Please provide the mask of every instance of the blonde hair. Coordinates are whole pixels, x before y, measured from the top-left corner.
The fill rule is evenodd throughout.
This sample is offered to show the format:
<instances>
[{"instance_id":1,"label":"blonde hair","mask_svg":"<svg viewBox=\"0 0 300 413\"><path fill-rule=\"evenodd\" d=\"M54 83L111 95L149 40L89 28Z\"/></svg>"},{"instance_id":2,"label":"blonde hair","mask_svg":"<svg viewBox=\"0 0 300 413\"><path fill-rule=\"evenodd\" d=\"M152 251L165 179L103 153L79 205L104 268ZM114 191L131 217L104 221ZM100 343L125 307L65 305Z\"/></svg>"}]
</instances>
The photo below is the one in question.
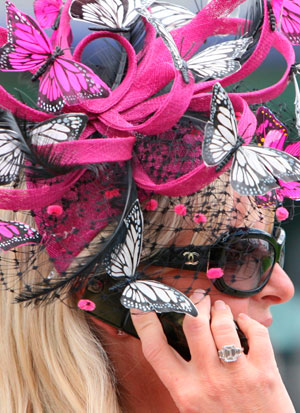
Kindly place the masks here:
<instances>
[{"instance_id":1,"label":"blonde hair","mask_svg":"<svg viewBox=\"0 0 300 413\"><path fill-rule=\"evenodd\" d=\"M118 401L117 387L113 372L112 366L99 339L99 334L95 335L91 323L82 311L77 308L74 301L75 297L71 297L62 302L57 300L50 304L37 307L14 303L14 294L1 289L0 320L0 399L1 413L55 413L59 412L70 413L86 412L90 413L103 412L117 413L121 411ZM48 269L43 267L43 271L51 271L50 263ZM10 219L11 217L2 215L1 219ZM20 249L25 251L27 247L25 246Z\"/></svg>"}]
</instances>

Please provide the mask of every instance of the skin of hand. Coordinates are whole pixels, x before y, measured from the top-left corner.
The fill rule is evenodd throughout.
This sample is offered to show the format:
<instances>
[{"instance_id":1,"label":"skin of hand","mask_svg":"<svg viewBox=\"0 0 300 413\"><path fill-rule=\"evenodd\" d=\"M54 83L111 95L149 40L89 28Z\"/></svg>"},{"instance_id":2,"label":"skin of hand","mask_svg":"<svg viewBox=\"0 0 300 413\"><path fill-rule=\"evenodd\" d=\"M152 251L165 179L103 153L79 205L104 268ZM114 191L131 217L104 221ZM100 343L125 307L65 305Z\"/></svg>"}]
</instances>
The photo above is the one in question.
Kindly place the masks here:
<instances>
[{"instance_id":1,"label":"skin of hand","mask_svg":"<svg viewBox=\"0 0 300 413\"><path fill-rule=\"evenodd\" d=\"M212 307L209 295L203 298L203 291L194 292L191 298L196 304L199 313L197 317L185 316L183 327L191 353L191 361L185 361L168 344L160 323L155 313L142 313L132 310L132 319L141 340L144 355L170 393L179 411L183 413L209 412L216 413L249 413L256 412L289 413L295 411L278 370L267 328L246 314L242 313L234 317L238 322L240 327L248 339L250 349L248 355L243 354L236 362L226 363L218 358L217 350L228 344L233 344L240 348L240 342L233 321L233 315L229 306L222 300L216 300Z\"/></svg>"}]
</instances>

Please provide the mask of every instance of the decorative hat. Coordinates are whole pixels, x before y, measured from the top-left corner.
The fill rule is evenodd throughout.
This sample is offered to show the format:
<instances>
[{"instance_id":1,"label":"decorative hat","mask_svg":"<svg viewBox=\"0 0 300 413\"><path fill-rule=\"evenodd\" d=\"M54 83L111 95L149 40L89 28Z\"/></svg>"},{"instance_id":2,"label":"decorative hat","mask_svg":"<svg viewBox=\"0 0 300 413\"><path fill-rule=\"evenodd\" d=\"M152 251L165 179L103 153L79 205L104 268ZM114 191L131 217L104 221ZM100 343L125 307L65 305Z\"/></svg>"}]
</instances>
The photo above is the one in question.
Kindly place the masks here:
<instances>
[{"instance_id":1,"label":"decorative hat","mask_svg":"<svg viewBox=\"0 0 300 413\"><path fill-rule=\"evenodd\" d=\"M4 251L0 260L1 284L15 293L17 301L46 302L89 288L102 288L108 279L107 298L121 292L121 304L126 308L195 314L197 310L184 293L191 292L192 284L180 292L164 279L156 268L150 279L149 272L159 262L170 268L178 247L184 247L183 255L186 265L192 268L197 260L192 246L200 243L214 245L222 234L242 222L250 227L257 221L273 222L274 214L268 215L263 207L270 204L274 210L285 197L299 198L300 163L298 142L286 146L287 130L268 108L260 107L256 115L249 105L256 105L279 96L288 84L294 59L293 47L289 39L297 41L286 29L285 15L277 12L283 4L273 1L274 12L268 0L246 1L240 15L232 13L241 4L240 0L213 0L195 14L184 8L165 2L138 0L34 0L34 18L17 9L10 1L6 1L7 27L0 30L0 66L2 82L0 89L0 209L11 211L11 219L0 222L0 248ZM239 86L266 58L273 46L286 60L286 68L279 81L266 89L242 92ZM79 308L94 311L95 304L86 298L79 301ZM222 268L211 268L207 278L222 277ZM209 36L222 41L206 47ZM231 85L236 92L227 94L224 87ZM6 81L9 75L13 80L13 88ZM203 269L199 264L194 280ZM48 37L48 29L52 27L52 36ZM207 248L202 259L207 261ZM282 211L276 216L285 219Z\"/></svg>"}]
</instances>

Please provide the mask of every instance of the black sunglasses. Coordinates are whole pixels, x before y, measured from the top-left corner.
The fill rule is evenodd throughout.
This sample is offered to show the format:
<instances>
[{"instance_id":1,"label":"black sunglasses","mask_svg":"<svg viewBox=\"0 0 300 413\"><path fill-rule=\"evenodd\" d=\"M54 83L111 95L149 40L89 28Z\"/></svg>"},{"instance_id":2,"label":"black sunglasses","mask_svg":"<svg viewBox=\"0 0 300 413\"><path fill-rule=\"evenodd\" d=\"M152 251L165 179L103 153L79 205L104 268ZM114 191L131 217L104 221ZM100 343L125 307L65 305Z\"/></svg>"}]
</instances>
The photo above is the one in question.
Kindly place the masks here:
<instances>
[{"instance_id":1,"label":"black sunglasses","mask_svg":"<svg viewBox=\"0 0 300 413\"><path fill-rule=\"evenodd\" d=\"M216 288L221 292L232 296L241 297L248 297L256 294L262 290L269 280L275 264L278 263L283 267L284 261L285 232L281 227L277 227L274 231L274 237L263 230L248 228L234 228L221 236L221 237L215 244L206 246L198 246L172 247L163 249L154 257L151 260L151 265L170 267L191 270L195 272L206 272L210 268L222 268L224 275L220 278L212 280Z\"/></svg>"}]
</instances>

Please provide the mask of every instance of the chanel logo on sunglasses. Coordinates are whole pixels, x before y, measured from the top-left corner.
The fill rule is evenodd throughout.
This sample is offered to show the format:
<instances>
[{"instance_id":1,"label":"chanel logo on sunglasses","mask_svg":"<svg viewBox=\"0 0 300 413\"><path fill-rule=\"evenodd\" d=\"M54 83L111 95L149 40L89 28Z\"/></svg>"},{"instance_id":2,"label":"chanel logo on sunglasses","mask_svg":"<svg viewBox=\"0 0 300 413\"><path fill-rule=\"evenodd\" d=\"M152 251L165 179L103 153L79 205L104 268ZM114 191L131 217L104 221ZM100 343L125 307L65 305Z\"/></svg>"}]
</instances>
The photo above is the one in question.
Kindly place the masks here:
<instances>
[{"instance_id":1,"label":"chanel logo on sunglasses","mask_svg":"<svg viewBox=\"0 0 300 413\"><path fill-rule=\"evenodd\" d=\"M189 251L185 252L184 251L183 255L186 259L185 265L196 265L200 262L197 260L196 260L199 255L199 253L195 252L187 252Z\"/></svg>"}]
</instances>

